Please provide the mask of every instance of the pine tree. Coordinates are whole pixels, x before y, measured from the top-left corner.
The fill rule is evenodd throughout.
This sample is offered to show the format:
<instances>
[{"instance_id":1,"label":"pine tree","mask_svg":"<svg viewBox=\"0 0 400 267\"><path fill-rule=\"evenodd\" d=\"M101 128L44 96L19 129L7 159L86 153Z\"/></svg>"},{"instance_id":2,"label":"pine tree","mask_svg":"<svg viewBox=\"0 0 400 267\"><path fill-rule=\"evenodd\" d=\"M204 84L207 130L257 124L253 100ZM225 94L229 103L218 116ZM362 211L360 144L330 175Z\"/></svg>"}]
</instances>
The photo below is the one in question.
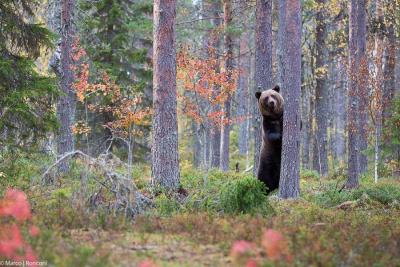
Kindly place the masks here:
<instances>
[{"instance_id":1,"label":"pine tree","mask_svg":"<svg viewBox=\"0 0 400 267\"><path fill-rule=\"evenodd\" d=\"M272 79L273 75L272 70L272 0L265 1L259 0L256 3L256 14L255 61L255 70L254 74L255 86L254 91L266 90L273 87L273 83ZM255 100L253 98L253 113L254 141L255 145L254 150L254 166L253 173L257 174L259 165L261 144L262 143L261 128L261 117L258 106Z\"/></svg>"},{"instance_id":2,"label":"pine tree","mask_svg":"<svg viewBox=\"0 0 400 267\"><path fill-rule=\"evenodd\" d=\"M225 123L223 123L221 133L221 139L220 162L220 166L221 170L225 171L229 171L229 143L230 129L231 109L231 103L232 101L231 96L228 96L224 104L224 112L225 114L223 120L225 120ZM232 35L229 31L228 27L230 27L232 23L232 4L231 0L224 0L223 4L224 14L224 26L225 34L224 39L225 57L225 69L230 73L233 69L233 39ZM232 77L227 78L232 80Z\"/></svg>"},{"instance_id":3,"label":"pine tree","mask_svg":"<svg viewBox=\"0 0 400 267\"><path fill-rule=\"evenodd\" d=\"M176 63L175 30L176 8L176 0L170 0L166 1L160 0L154 0L154 41L153 48L154 72L153 81L154 87L153 108L154 108L152 141L152 184L158 186L171 190L177 190L180 185L178 142L177 103L176 78Z\"/></svg>"},{"instance_id":4,"label":"pine tree","mask_svg":"<svg viewBox=\"0 0 400 267\"><path fill-rule=\"evenodd\" d=\"M151 0L140 0L136 1L126 0L79 0L80 14L78 24L80 43L85 50L90 63L91 75L90 79L95 81L106 72L121 90L123 96L130 99L140 96L143 101L140 107L150 107L152 100L152 76L151 57L152 35L152 22L151 18L153 6ZM104 111L100 115L89 113L87 117L82 106L78 106L78 116L85 119L92 129L89 136L90 142L98 143L100 151L110 144L103 141L112 139L112 132L102 126L116 119L110 112ZM151 152L146 138L140 138L134 137L132 141L132 153L140 155ZM112 103L108 97L95 97L88 99L90 104L102 104L108 106ZM144 136L149 134L150 128L147 124L139 127ZM112 144L126 146L122 143L115 142ZM129 153L128 158L133 155Z\"/></svg>"},{"instance_id":5,"label":"pine tree","mask_svg":"<svg viewBox=\"0 0 400 267\"><path fill-rule=\"evenodd\" d=\"M57 92L54 80L39 74L35 69L34 60L39 56L41 48L47 47L51 47L52 40L51 33L40 24L32 23L26 18L33 18L33 10L34 6L32 1L24 0L2 0L0 3L0 133L1 135L0 144L2 148L11 143L19 146L24 144L24 141L35 141L40 137L50 130L54 129L56 125L56 120L52 108L51 96L54 96Z\"/></svg>"},{"instance_id":6,"label":"pine tree","mask_svg":"<svg viewBox=\"0 0 400 267\"><path fill-rule=\"evenodd\" d=\"M80 22L80 27L81 42L85 48L89 57L93 62L96 68L106 71L118 84L122 89L129 90L136 89L136 91L142 89L151 79L152 71L144 66L149 59L148 51L151 47L152 21L148 18L152 11L152 5L151 1L109 0L102 0L98 1L88 0L81 0L80 5L83 14L83 18Z\"/></svg>"},{"instance_id":7,"label":"pine tree","mask_svg":"<svg viewBox=\"0 0 400 267\"><path fill-rule=\"evenodd\" d=\"M301 84L301 31L302 27L301 14L301 5L300 0L281 0L279 10L279 20L280 34L283 34L279 37L282 56L282 71L281 75L282 81L282 94L285 101L285 109L283 121L283 126L282 157L281 172L279 188L279 196L282 198L295 198L299 197L300 191L299 185L300 167L300 106Z\"/></svg>"}]
</instances>

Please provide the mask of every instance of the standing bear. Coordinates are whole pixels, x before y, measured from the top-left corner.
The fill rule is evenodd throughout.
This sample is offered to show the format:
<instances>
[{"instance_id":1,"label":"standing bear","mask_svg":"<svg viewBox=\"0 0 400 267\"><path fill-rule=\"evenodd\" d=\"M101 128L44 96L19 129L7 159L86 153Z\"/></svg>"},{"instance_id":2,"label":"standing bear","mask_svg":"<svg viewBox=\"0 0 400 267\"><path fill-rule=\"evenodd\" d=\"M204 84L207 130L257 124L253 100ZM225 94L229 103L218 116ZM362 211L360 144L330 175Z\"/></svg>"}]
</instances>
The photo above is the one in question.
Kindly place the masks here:
<instances>
[{"instance_id":1,"label":"standing bear","mask_svg":"<svg viewBox=\"0 0 400 267\"><path fill-rule=\"evenodd\" d=\"M256 92L255 96L258 100L258 104L262 117L262 141L259 166L257 177L260 181L264 182L268 189L268 194L279 187L281 161L282 141L283 120L284 104L284 100L280 92L280 86L275 86L274 88L261 92Z\"/></svg>"}]
</instances>

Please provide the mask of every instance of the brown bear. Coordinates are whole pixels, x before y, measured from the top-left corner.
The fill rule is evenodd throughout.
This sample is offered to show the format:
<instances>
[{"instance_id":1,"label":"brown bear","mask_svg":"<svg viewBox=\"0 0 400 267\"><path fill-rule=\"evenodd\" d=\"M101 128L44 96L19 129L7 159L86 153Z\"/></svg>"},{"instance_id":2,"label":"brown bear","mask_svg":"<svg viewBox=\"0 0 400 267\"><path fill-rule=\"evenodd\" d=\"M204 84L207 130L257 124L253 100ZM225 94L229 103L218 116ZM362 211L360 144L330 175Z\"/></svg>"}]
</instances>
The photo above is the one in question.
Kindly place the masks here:
<instances>
[{"instance_id":1,"label":"brown bear","mask_svg":"<svg viewBox=\"0 0 400 267\"><path fill-rule=\"evenodd\" d=\"M284 100L280 92L280 86L275 86L274 88L261 92L256 92L255 96L258 100L258 104L262 117L262 141L259 166L257 177L261 181L268 187L268 193L278 188L279 184L281 162L282 140L283 120L284 104Z\"/></svg>"}]
</instances>

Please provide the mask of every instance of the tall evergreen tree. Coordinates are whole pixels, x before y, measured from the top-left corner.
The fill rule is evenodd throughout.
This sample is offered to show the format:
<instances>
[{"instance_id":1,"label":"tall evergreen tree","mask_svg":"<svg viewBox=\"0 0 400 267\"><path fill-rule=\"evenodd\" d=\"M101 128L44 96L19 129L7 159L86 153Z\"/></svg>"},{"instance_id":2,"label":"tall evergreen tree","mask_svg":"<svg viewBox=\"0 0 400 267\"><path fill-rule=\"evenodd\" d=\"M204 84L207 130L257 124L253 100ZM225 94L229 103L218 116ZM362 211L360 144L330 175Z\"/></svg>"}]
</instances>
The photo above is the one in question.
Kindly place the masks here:
<instances>
[{"instance_id":1,"label":"tall evergreen tree","mask_svg":"<svg viewBox=\"0 0 400 267\"><path fill-rule=\"evenodd\" d=\"M151 80L151 69L144 67L145 63L149 60L150 56L147 51L151 48L152 21L149 17L152 11L152 3L148 0L135 1L127 0L102 0L98 1L88 0L80 0L80 6L82 11L83 17L80 23L80 29L81 41L95 67L99 69L104 70L118 83L122 89L141 91Z\"/></svg>"},{"instance_id":2,"label":"tall evergreen tree","mask_svg":"<svg viewBox=\"0 0 400 267\"><path fill-rule=\"evenodd\" d=\"M72 128L75 117L75 108L76 106L75 93L72 87L74 80L74 74L72 69L73 65L72 55L73 49L73 44L75 36L74 14L75 10L75 0L61 0L61 26L60 65L60 70L59 77L61 90L63 94L59 97L57 104L57 114L60 124L60 128L57 137L57 149L58 157L74 150L74 137L72 132ZM59 166L59 171L63 172L67 172L69 169L68 161L64 161Z\"/></svg>"},{"instance_id":3,"label":"tall evergreen tree","mask_svg":"<svg viewBox=\"0 0 400 267\"><path fill-rule=\"evenodd\" d=\"M6 148L9 144L20 146L25 144L28 140L31 144L48 131L55 128L56 124L56 119L52 110L52 102L51 96L57 92L55 85L54 80L39 74L35 69L34 60L39 56L41 48L52 46L51 33L41 25L28 21L33 21L33 15L34 5L32 1L24 0L2 0L0 3L0 136L0 145L2 149Z\"/></svg>"},{"instance_id":4,"label":"tall evergreen tree","mask_svg":"<svg viewBox=\"0 0 400 267\"><path fill-rule=\"evenodd\" d=\"M140 105L148 107L152 101L152 69L151 65L152 31L152 22L151 18L153 6L151 0L139 0L135 1L127 0L79 0L80 14L78 24L81 45L85 48L91 67L91 80L97 80L105 71L121 90L121 94L128 99L140 95L143 101ZM87 120L92 129L88 139L98 144L98 151L102 151L107 144L106 140L111 140L113 134L108 129L104 129L103 125L115 120L114 115L104 110L101 114L93 114L89 112ZM132 153L142 155L151 152L147 139L136 137L131 139ZM91 103L111 105L109 98L94 97L87 100ZM149 134L150 129L149 125L140 125L140 129L145 135ZM78 106L78 115L84 116L83 107ZM114 144L125 146L124 142L120 144L117 139Z\"/></svg>"}]
</instances>

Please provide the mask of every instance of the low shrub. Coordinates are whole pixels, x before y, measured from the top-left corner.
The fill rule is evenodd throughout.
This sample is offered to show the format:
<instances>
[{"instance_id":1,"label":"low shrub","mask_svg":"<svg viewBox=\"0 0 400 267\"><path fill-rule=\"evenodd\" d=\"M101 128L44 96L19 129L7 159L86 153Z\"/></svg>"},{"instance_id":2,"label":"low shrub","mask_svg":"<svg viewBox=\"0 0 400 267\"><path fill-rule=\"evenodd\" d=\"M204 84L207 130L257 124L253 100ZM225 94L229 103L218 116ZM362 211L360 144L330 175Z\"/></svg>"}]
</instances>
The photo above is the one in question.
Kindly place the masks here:
<instances>
[{"instance_id":1,"label":"low shrub","mask_svg":"<svg viewBox=\"0 0 400 267\"><path fill-rule=\"evenodd\" d=\"M395 184L391 183L377 183L379 184L369 186L360 190L366 193L372 199L386 205L391 203L395 201L400 201L400 185Z\"/></svg>"},{"instance_id":2,"label":"low shrub","mask_svg":"<svg viewBox=\"0 0 400 267\"><path fill-rule=\"evenodd\" d=\"M220 193L220 201L221 209L226 213L248 213L252 214L257 213L261 213L265 215L273 213L273 210L268 201L266 188L264 184L260 181L252 177L246 177L244 178L230 181L223 186Z\"/></svg>"},{"instance_id":3,"label":"low shrub","mask_svg":"<svg viewBox=\"0 0 400 267\"><path fill-rule=\"evenodd\" d=\"M302 169L300 173L300 177L303 179L308 180L319 180L320 178L320 177L317 171L313 170L306 169Z\"/></svg>"}]
</instances>

